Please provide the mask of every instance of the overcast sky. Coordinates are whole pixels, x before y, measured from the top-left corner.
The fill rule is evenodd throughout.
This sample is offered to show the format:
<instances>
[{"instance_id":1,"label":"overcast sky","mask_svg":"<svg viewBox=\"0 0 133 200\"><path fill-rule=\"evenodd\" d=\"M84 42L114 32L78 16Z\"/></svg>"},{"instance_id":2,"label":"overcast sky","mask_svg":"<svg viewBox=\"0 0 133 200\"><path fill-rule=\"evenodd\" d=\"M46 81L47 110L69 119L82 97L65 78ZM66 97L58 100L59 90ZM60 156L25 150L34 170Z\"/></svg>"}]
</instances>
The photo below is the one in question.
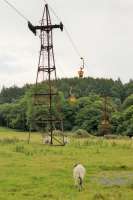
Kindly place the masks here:
<instances>
[{"instance_id":1,"label":"overcast sky","mask_svg":"<svg viewBox=\"0 0 133 200\"><path fill-rule=\"evenodd\" d=\"M84 1L76 0L46 0L51 5L70 33L80 53L85 59L86 65L85 72L85 76L110 78L117 79L119 76L123 82L128 82L133 76L133 0L82 0ZM35 82L37 67L40 45L39 37L36 37L28 30L26 21L15 13L5 2L1 0L0 4L0 25L1 29L0 34L0 89L3 85L7 86L16 85L21 86L27 83L33 83ZM56 62L57 73L58 77L72 77L77 76L77 72L81 64L80 59L74 50L65 32L61 32L60 30L54 30L54 47ZM38 25L42 15L44 0L9 0L9 2L13 4L17 8L34 24ZM53 23L59 23L55 17L51 14Z\"/></svg>"}]
</instances>

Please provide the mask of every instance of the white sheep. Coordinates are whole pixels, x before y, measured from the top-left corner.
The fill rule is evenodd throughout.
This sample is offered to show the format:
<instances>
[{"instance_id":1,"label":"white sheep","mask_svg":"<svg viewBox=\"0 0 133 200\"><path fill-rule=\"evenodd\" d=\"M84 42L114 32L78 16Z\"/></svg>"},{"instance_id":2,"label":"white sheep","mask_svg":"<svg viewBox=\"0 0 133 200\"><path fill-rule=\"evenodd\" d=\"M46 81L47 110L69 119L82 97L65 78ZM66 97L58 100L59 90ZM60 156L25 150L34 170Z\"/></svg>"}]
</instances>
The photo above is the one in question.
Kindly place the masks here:
<instances>
[{"instance_id":1,"label":"white sheep","mask_svg":"<svg viewBox=\"0 0 133 200\"><path fill-rule=\"evenodd\" d=\"M64 139L64 143L65 145L70 143L70 141L68 137L65 137Z\"/></svg>"},{"instance_id":2,"label":"white sheep","mask_svg":"<svg viewBox=\"0 0 133 200\"><path fill-rule=\"evenodd\" d=\"M75 185L78 186L80 192L81 190L83 185L83 181L86 171L83 165L81 164L76 164L74 167L73 172L73 176L75 181Z\"/></svg>"},{"instance_id":3,"label":"white sheep","mask_svg":"<svg viewBox=\"0 0 133 200\"><path fill-rule=\"evenodd\" d=\"M43 144L50 144L51 140L51 137L49 136L47 136L43 138Z\"/></svg>"}]
</instances>

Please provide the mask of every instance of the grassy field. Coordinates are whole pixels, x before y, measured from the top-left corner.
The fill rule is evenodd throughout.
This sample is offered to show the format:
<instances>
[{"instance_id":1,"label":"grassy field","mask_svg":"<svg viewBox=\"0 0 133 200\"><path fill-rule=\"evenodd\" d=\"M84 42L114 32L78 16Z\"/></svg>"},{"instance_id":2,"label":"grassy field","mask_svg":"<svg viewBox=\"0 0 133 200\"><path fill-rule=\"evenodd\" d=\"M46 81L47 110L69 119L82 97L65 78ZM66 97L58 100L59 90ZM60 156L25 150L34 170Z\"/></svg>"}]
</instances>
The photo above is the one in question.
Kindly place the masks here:
<instances>
[{"instance_id":1,"label":"grassy field","mask_svg":"<svg viewBox=\"0 0 133 200\"><path fill-rule=\"evenodd\" d=\"M128 139L114 140L97 139L93 138L83 139L77 139L71 138L71 143L63 147L52 147L41 144L41 136L38 134L32 134L31 142L28 146L27 142L28 134L20 132L15 132L11 130L0 128L0 200L77 200L133 200L133 141ZM79 162L83 163L87 171L84 183L84 191L78 192L74 185L74 182L72 176L72 169L74 164Z\"/></svg>"}]
</instances>

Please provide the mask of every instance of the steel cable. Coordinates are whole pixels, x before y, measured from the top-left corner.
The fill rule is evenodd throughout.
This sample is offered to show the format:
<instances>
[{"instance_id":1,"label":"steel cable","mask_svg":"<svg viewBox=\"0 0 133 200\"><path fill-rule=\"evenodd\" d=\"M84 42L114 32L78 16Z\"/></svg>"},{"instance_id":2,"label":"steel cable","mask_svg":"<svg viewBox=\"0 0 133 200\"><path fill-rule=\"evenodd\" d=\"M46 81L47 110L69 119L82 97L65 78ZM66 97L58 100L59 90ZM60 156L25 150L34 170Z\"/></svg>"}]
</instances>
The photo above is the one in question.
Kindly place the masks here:
<instances>
[{"instance_id":1,"label":"steel cable","mask_svg":"<svg viewBox=\"0 0 133 200\"><path fill-rule=\"evenodd\" d=\"M25 20L27 21L31 21L26 17L13 5L8 1L7 0L3 0L7 5L8 3L8 7L9 6L20 16Z\"/></svg>"}]
</instances>

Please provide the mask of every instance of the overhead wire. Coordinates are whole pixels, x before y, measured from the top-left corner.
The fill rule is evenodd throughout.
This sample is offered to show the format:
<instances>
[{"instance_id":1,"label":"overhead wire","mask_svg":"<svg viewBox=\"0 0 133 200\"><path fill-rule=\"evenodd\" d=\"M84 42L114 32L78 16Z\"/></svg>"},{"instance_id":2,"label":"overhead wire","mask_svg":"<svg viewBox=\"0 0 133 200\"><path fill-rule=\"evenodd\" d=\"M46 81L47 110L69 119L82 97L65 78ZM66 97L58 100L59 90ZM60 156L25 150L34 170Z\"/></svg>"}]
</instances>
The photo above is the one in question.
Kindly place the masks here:
<instances>
[{"instance_id":1,"label":"overhead wire","mask_svg":"<svg viewBox=\"0 0 133 200\"><path fill-rule=\"evenodd\" d=\"M69 41L71 44L73 48L73 49L78 57L79 59L83 59L83 57L81 55L79 50L72 37L66 26L64 24L64 30L66 34L68 39L69 39ZM50 4L51 3L49 3L45 0L43 1L47 4L48 4L50 9L54 16L58 21L63 21L61 19L57 14L53 8ZM84 66L86 66L86 63L84 63Z\"/></svg>"},{"instance_id":2,"label":"overhead wire","mask_svg":"<svg viewBox=\"0 0 133 200\"><path fill-rule=\"evenodd\" d=\"M70 33L65 25L64 26L64 30L66 34L68 39L69 39L69 41L71 44L73 48L73 49L77 55L80 59L84 59L82 55L81 57L81 54L77 46ZM48 3L47 2L46 0L43 1L47 4L48 4L50 9L53 14L58 21L63 21L61 19L57 14L51 5ZM88 72L88 67L86 63L86 62L85 60L84 65Z\"/></svg>"},{"instance_id":3,"label":"overhead wire","mask_svg":"<svg viewBox=\"0 0 133 200\"><path fill-rule=\"evenodd\" d=\"M73 37L72 39L71 35L67 29L65 25L64 27L64 31L65 29L66 35L67 35L69 40L72 45L73 48L75 52L78 56L79 57L81 58L82 57L77 47L77 46L73 40ZM21 12L12 4L7 0L3 0L6 4L12 8L18 15L28 22L29 21L31 21ZM58 16L50 4L49 6L53 14L57 19L61 21L60 17ZM44 1L47 5L47 1L45 0Z\"/></svg>"},{"instance_id":4,"label":"overhead wire","mask_svg":"<svg viewBox=\"0 0 133 200\"><path fill-rule=\"evenodd\" d=\"M65 25L64 28L64 29L68 37L70 42L71 42L72 45L74 50L75 50L75 52L78 56L79 58L80 56L80 60L82 56L81 55L77 47L77 46L73 40L70 33L68 31Z\"/></svg>"},{"instance_id":5,"label":"overhead wire","mask_svg":"<svg viewBox=\"0 0 133 200\"><path fill-rule=\"evenodd\" d=\"M64 24L64 29L67 36L73 48L73 49L79 58L81 59L82 57L78 48L72 37L70 33ZM10 7L21 17L26 21L29 22L30 20L21 12L12 4L7 0L2 0ZM62 21L55 11L54 10L50 4L49 3L49 7L51 11L56 18L57 20ZM48 4L46 0L43 1L47 4ZM86 67L86 62L85 65Z\"/></svg>"},{"instance_id":6,"label":"overhead wire","mask_svg":"<svg viewBox=\"0 0 133 200\"><path fill-rule=\"evenodd\" d=\"M15 6L8 1L7 0L3 0L7 5L8 3L8 7L9 6L20 16L25 20L28 21L30 21L27 17L22 14Z\"/></svg>"},{"instance_id":7,"label":"overhead wire","mask_svg":"<svg viewBox=\"0 0 133 200\"><path fill-rule=\"evenodd\" d=\"M73 48L75 52L78 56L78 57L82 58L82 57L78 48L77 47L77 46L74 41L70 33L65 25L64 26L64 30ZM57 20L62 21L61 19L54 10L50 4L49 3L49 7L53 14L56 18ZM47 1L45 0L44 1L47 5Z\"/></svg>"}]
</instances>

